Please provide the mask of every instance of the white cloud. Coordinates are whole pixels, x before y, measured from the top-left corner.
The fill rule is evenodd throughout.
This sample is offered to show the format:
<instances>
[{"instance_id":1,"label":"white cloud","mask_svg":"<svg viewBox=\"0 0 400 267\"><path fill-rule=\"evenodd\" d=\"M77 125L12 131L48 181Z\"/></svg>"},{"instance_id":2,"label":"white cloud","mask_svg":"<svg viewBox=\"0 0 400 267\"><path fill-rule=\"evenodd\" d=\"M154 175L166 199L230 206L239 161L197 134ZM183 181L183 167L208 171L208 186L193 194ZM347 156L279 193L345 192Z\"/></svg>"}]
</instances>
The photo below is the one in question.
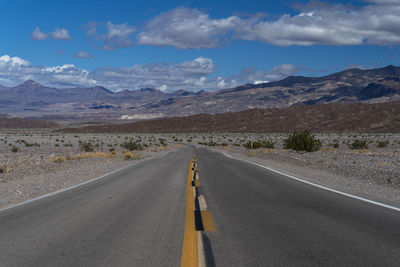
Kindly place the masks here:
<instances>
[{"instance_id":1,"label":"white cloud","mask_svg":"<svg viewBox=\"0 0 400 267\"><path fill-rule=\"evenodd\" d=\"M248 40L257 40L279 46L301 45L305 46L314 45L363 45L367 44L380 45L394 45L400 43L400 32L398 26L400 22L400 5L381 5L376 3L388 3L394 1L374 1L375 3L357 9L346 6L339 5L319 4L311 4L301 7L300 13L296 15L284 15L276 20L261 20L250 25L244 23L245 26L236 29L236 38Z\"/></svg>"},{"instance_id":2,"label":"white cloud","mask_svg":"<svg viewBox=\"0 0 400 267\"><path fill-rule=\"evenodd\" d=\"M161 14L156 17L146 25L144 30L138 36L138 43L143 44L164 46L169 45L182 49L195 48L206 48L218 46L222 42L225 40L226 36L233 28L239 19L238 17L234 16L221 19L211 19L207 14L196 9L182 8L177 8Z\"/></svg>"},{"instance_id":3,"label":"white cloud","mask_svg":"<svg viewBox=\"0 0 400 267\"><path fill-rule=\"evenodd\" d=\"M31 39L34 40L44 40L49 38L47 37L51 36L52 39L57 40L67 40L67 41L71 39L68 30L64 28L61 28L57 27L57 29L52 32L48 33L45 33L41 31L39 27L36 27L32 33L31 35Z\"/></svg>"},{"instance_id":4,"label":"white cloud","mask_svg":"<svg viewBox=\"0 0 400 267\"><path fill-rule=\"evenodd\" d=\"M269 70L258 70L254 68L247 68L242 70L240 74L236 77L238 80L245 81L249 83L253 83L256 84L261 83L265 83L270 81L274 81L283 79L291 75L294 75L300 71L301 69L292 64L280 64L282 65L276 66Z\"/></svg>"},{"instance_id":5,"label":"white cloud","mask_svg":"<svg viewBox=\"0 0 400 267\"><path fill-rule=\"evenodd\" d=\"M80 58L93 58L94 56L87 52L86 52L79 50L78 53L74 54L73 57Z\"/></svg>"},{"instance_id":6,"label":"white cloud","mask_svg":"<svg viewBox=\"0 0 400 267\"><path fill-rule=\"evenodd\" d=\"M45 33L41 31L39 27L36 27L32 33L31 35L31 39L34 40L44 40L48 38L48 34Z\"/></svg>"},{"instance_id":7,"label":"white cloud","mask_svg":"<svg viewBox=\"0 0 400 267\"><path fill-rule=\"evenodd\" d=\"M392 5L396 5L400 4L400 0L367 0L364 2L368 2L376 4Z\"/></svg>"},{"instance_id":8,"label":"white cloud","mask_svg":"<svg viewBox=\"0 0 400 267\"><path fill-rule=\"evenodd\" d=\"M168 86L164 84L165 85L163 85L158 89L164 92L167 90Z\"/></svg>"},{"instance_id":9,"label":"white cloud","mask_svg":"<svg viewBox=\"0 0 400 267\"><path fill-rule=\"evenodd\" d=\"M68 30L64 28L59 28L59 27L51 33L52 38L56 40L69 40L71 39Z\"/></svg>"},{"instance_id":10,"label":"white cloud","mask_svg":"<svg viewBox=\"0 0 400 267\"><path fill-rule=\"evenodd\" d=\"M219 82L218 80L217 86L220 88L225 88L227 84L226 84L225 80L221 77L219 77Z\"/></svg>"},{"instance_id":11,"label":"white cloud","mask_svg":"<svg viewBox=\"0 0 400 267\"><path fill-rule=\"evenodd\" d=\"M270 81L264 80L257 80L253 82L253 83L257 85L258 84L267 83Z\"/></svg>"},{"instance_id":12,"label":"white cloud","mask_svg":"<svg viewBox=\"0 0 400 267\"><path fill-rule=\"evenodd\" d=\"M59 88L83 85L95 85L96 81L90 78L90 74L87 70L81 69L71 64L67 64L60 66L35 66L29 62L18 57L11 57L8 55L0 56L0 78L2 81L2 85L9 86L14 86L26 80L31 79L35 80L39 82L50 86L61 87Z\"/></svg>"},{"instance_id":13,"label":"white cloud","mask_svg":"<svg viewBox=\"0 0 400 267\"><path fill-rule=\"evenodd\" d=\"M210 85L204 80L208 80L207 76L211 75L215 70L214 65L211 59L202 57L200 57L191 61L187 61L173 65L165 63L158 63L142 65L136 65L126 68L101 68L97 69L92 73L96 80L105 85L109 88L114 90L133 89L137 89L145 87L166 88L169 90L176 90L182 88L190 90L196 90L203 87L199 81L201 81L204 86Z\"/></svg>"},{"instance_id":14,"label":"white cloud","mask_svg":"<svg viewBox=\"0 0 400 267\"><path fill-rule=\"evenodd\" d=\"M0 56L0 66L6 67L4 66L9 66L14 68L15 67L19 67L31 65L30 64L29 62L18 57L11 57L8 55L2 55L4 56Z\"/></svg>"},{"instance_id":15,"label":"white cloud","mask_svg":"<svg viewBox=\"0 0 400 267\"><path fill-rule=\"evenodd\" d=\"M90 71L78 67L72 64L67 64L56 66L36 66L21 58L4 55L0 57L0 79L1 85L10 86L14 86L28 79L32 79L48 86L62 88L78 86L89 86L100 85L114 91L126 90L133 90L148 87L152 87L157 88L163 91L174 91L179 89L183 89L191 91L197 91L203 89L212 91L223 88L231 88L239 85L256 81L275 80L285 77L299 71L293 64L285 64L275 67L268 71L262 71L254 69L245 69L240 74L224 77L220 76L214 77L215 73L215 66L213 62L210 58L201 57L188 61L182 62L177 64L157 63L142 65L137 64L129 67L119 68L100 68Z\"/></svg>"},{"instance_id":16,"label":"white cloud","mask_svg":"<svg viewBox=\"0 0 400 267\"><path fill-rule=\"evenodd\" d=\"M231 16L223 18L210 18L208 14L197 9L177 8L159 15L151 20L138 35L138 43L143 44L165 46L173 46L180 49L216 47L233 39L239 39L251 41L259 41L278 46L287 46L298 45L302 46L321 45L400 45L400 0L368 0L369 4L358 8L347 5L329 4L318 2L311 2L307 5L301 6L296 14L285 14L275 19L257 14L251 15L247 17Z\"/></svg>"},{"instance_id":17,"label":"white cloud","mask_svg":"<svg viewBox=\"0 0 400 267\"><path fill-rule=\"evenodd\" d=\"M133 43L132 40L132 34L136 31L135 27L131 26L127 23L119 24L114 24L110 22L104 23L91 22L85 25L87 31L86 35L91 44L97 48L104 49L114 49L124 47L131 47Z\"/></svg>"}]
</instances>

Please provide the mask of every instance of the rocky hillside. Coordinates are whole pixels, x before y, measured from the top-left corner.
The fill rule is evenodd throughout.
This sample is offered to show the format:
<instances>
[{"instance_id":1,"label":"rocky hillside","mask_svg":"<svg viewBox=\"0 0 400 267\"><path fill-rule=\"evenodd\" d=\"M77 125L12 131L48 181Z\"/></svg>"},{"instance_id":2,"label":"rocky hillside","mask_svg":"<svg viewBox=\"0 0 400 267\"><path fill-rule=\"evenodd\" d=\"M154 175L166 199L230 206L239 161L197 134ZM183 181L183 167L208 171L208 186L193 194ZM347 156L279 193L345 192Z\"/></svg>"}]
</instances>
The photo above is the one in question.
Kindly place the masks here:
<instances>
[{"instance_id":1,"label":"rocky hillside","mask_svg":"<svg viewBox=\"0 0 400 267\"><path fill-rule=\"evenodd\" d=\"M218 114L213 115L207 114L203 114L181 117L174 117L159 119L139 121L132 123L127 123L115 125L112 124L71 129L65 129L66 132L120 132L143 133L156 133L203 132L286 132L307 130L318 132L400 132L400 102L391 102L389 103L368 104L362 103L344 103L322 104L310 106L295 106L287 108L259 109L253 109L239 112Z\"/></svg>"},{"instance_id":2,"label":"rocky hillside","mask_svg":"<svg viewBox=\"0 0 400 267\"><path fill-rule=\"evenodd\" d=\"M17 118L13 118L1 117L0 115L0 129L13 128L20 128L18 129L25 128L33 128L37 129L48 128L60 128L61 126L54 122L42 120L36 120Z\"/></svg>"},{"instance_id":3,"label":"rocky hillside","mask_svg":"<svg viewBox=\"0 0 400 267\"><path fill-rule=\"evenodd\" d=\"M110 119L136 119L179 116L183 116L204 113L213 114L240 111L255 108L279 108L297 105L309 105L340 102L345 103L357 102L376 103L395 101L400 101L400 67L388 66L384 68L367 70L351 69L321 77L313 77L291 76L279 81L254 85L250 84L211 92L200 91L196 93L181 90L171 93L166 93L153 88L146 88L130 91L113 92L100 86L81 88L59 89L47 87L30 80L15 87L0 87L0 112L23 117L37 117L60 120L67 119L99 120Z\"/></svg>"},{"instance_id":4,"label":"rocky hillside","mask_svg":"<svg viewBox=\"0 0 400 267\"><path fill-rule=\"evenodd\" d=\"M286 107L296 105L309 105L325 103L345 102L343 103L356 102L379 103L400 100L400 67L389 66L384 68L370 70L352 69L322 77L312 77L292 76L280 81L254 85L250 84L233 88L221 90L198 97L191 96L184 98L172 99L162 102L152 103L138 109L136 112L141 113L165 114L170 116L175 114L186 115L184 114L217 113L231 112L255 108L265 108Z\"/></svg>"}]
</instances>

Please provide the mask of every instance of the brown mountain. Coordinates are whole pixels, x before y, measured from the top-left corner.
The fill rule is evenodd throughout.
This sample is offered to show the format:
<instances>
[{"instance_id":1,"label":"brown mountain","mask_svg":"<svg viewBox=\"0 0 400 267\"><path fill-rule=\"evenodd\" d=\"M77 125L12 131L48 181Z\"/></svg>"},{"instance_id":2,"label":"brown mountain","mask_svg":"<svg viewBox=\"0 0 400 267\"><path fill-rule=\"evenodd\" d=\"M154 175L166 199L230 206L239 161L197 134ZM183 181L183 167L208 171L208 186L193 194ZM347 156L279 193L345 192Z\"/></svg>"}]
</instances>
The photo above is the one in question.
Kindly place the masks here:
<instances>
[{"instance_id":1,"label":"brown mountain","mask_svg":"<svg viewBox=\"0 0 400 267\"><path fill-rule=\"evenodd\" d=\"M13 118L1 117L0 115L0 129L11 128L37 128L35 129L42 128L60 128L61 126L54 122L42 120L36 120L17 118Z\"/></svg>"},{"instance_id":2,"label":"brown mountain","mask_svg":"<svg viewBox=\"0 0 400 267\"><path fill-rule=\"evenodd\" d=\"M310 130L316 132L392 132L396 133L400 132L400 102L390 102L388 103L367 104L363 103L343 103L321 104L309 106L294 106L286 108L260 109L254 109L238 112L218 114L203 114L181 117L174 117L139 121L131 123L102 125L98 126L90 126L81 128L65 129L66 132L118 132L141 133L165 133L194 132L286 132L306 130Z\"/></svg>"}]
</instances>

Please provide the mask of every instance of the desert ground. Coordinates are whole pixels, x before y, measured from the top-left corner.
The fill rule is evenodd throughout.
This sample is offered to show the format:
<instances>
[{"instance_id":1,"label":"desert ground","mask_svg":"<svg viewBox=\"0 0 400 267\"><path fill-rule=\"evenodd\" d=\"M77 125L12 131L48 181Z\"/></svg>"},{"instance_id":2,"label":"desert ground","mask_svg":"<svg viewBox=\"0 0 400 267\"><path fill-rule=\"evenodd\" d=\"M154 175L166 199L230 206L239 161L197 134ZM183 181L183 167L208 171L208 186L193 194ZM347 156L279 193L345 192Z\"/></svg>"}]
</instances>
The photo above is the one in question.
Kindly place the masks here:
<instances>
[{"instance_id":1,"label":"desert ground","mask_svg":"<svg viewBox=\"0 0 400 267\"><path fill-rule=\"evenodd\" d=\"M234 157L258 163L310 181L346 192L400 206L400 134L336 133L316 134L315 138L321 139L322 147L317 152L300 152L284 148L284 143L287 133L249 134L212 134L208 133L168 134L64 133L43 129L38 130L14 129L12 130L0 130L0 207L4 207L89 180L125 166L178 149L185 145L193 145L227 153ZM259 141L268 141L267 147L251 148Z\"/></svg>"}]
</instances>

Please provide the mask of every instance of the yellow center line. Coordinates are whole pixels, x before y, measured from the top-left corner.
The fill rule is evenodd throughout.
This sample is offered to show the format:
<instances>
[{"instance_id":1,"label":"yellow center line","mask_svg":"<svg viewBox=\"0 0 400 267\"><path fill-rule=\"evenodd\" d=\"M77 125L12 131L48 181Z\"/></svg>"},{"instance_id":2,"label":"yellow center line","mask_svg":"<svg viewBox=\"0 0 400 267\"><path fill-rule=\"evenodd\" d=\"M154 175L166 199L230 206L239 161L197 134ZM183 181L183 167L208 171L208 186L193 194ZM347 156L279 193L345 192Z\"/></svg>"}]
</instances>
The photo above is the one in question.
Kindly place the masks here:
<instances>
[{"instance_id":1,"label":"yellow center line","mask_svg":"<svg viewBox=\"0 0 400 267\"><path fill-rule=\"evenodd\" d=\"M207 206L203 195L198 196L198 188L201 182L197 179L198 173L196 158L190 160L187 182L186 205L185 229L181 260L181 267L204 266L204 254L202 240L201 231L211 232L216 231L210 212L206 210ZM198 208L195 208L197 204Z\"/></svg>"},{"instance_id":2,"label":"yellow center line","mask_svg":"<svg viewBox=\"0 0 400 267\"><path fill-rule=\"evenodd\" d=\"M184 239L181 260L181 267L187 267L198 266L198 249L197 234L195 228L195 220L194 216L195 206L193 194L192 183L193 174L192 167L194 162L194 158L190 162L187 183L187 192L186 209L185 228Z\"/></svg>"}]
</instances>

